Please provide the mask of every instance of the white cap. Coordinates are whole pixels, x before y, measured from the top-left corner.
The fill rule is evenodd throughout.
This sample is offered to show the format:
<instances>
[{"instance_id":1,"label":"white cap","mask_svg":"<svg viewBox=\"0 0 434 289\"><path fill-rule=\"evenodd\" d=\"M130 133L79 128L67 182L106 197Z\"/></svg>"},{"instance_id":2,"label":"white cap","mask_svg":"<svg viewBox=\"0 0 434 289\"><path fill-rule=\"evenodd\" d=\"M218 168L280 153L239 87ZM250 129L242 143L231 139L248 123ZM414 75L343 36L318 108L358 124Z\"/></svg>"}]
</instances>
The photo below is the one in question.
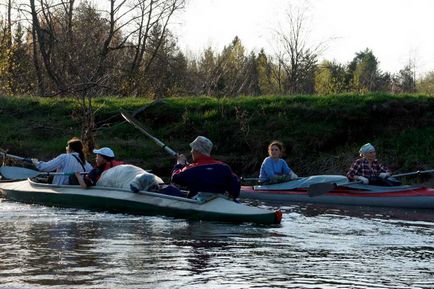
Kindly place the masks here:
<instances>
[{"instance_id":1,"label":"white cap","mask_svg":"<svg viewBox=\"0 0 434 289\"><path fill-rule=\"evenodd\" d=\"M112 158L116 156L115 155L113 151L113 150L107 147L104 147L99 149L95 149L94 148L93 153L101 155Z\"/></svg>"},{"instance_id":2,"label":"white cap","mask_svg":"<svg viewBox=\"0 0 434 289\"><path fill-rule=\"evenodd\" d=\"M207 138L203 136L198 136L194 141L190 143L190 147L194 150L203 154L204 155L210 156L211 151L213 146L213 143Z\"/></svg>"}]
</instances>

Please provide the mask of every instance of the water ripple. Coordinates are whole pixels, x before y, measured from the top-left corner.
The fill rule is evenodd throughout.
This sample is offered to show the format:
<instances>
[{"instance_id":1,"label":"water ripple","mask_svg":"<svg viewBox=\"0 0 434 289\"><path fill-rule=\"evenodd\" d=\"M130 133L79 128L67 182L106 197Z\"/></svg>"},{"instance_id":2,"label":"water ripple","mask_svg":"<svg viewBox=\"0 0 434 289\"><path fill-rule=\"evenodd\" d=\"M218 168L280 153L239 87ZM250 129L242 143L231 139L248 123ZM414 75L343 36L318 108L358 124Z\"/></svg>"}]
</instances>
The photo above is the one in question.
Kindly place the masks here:
<instances>
[{"instance_id":1,"label":"water ripple","mask_svg":"<svg viewBox=\"0 0 434 289\"><path fill-rule=\"evenodd\" d=\"M332 208L308 205L285 206L282 226L256 226L249 224L226 224L215 222L190 221L156 216L151 217L26 205L2 201L0 207L0 288L202 288L434 288L434 248L432 240L434 235L434 212L421 211L389 210L340 207ZM264 203L263 207L276 207Z\"/></svg>"}]
</instances>

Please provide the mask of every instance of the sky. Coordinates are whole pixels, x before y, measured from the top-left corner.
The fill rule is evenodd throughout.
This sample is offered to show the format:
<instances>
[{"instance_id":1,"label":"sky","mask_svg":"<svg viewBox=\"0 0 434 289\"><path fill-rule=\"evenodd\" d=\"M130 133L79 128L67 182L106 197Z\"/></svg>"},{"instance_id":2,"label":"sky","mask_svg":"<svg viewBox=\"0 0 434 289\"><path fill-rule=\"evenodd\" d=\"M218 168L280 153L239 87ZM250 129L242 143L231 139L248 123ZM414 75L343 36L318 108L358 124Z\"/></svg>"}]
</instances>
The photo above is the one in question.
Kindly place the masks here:
<instances>
[{"instance_id":1,"label":"sky","mask_svg":"<svg viewBox=\"0 0 434 289\"><path fill-rule=\"evenodd\" d=\"M407 65L410 60L414 61L417 74L421 75L434 69L434 0L312 0L308 1L296 0L187 0L186 10L177 16L173 29L178 39L178 46L188 54L200 55L208 46L219 52L237 36L248 51L258 52L263 47L267 54L273 54L276 49L275 31L285 27L289 7L305 7L305 26L308 31L306 39L312 47L321 42L327 46L320 59L334 60L345 65L354 58L355 53L370 48L380 62L379 66L382 71L396 73Z\"/></svg>"}]
</instances>

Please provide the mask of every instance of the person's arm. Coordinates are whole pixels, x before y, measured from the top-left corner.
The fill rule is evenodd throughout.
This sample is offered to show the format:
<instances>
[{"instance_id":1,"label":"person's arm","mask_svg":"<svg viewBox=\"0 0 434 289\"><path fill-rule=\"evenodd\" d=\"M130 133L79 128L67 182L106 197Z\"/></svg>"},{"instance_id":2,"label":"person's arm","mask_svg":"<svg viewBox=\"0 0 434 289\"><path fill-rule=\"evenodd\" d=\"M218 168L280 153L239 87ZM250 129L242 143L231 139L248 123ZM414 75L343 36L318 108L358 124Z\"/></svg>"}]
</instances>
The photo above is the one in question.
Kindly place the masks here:
<instances>
[{"instance_id":1,"label":"person's arm","mask_svg":"<svg viewBox=\"0 0 434 289\"><path fill-rule=\"evenodd\" d=\"M187 161L186 157L182 154L177 155L177 162L172 171L171 182L182 186L188 186L190 177L190 173L186 170L183 169L187 166Z\"/></svg>"},{"instance_id":2,"label":"person's arm","mask_svg":"<svg viewBox=\"0 0 434 289\"><path fill-rule=\"evenodd\" d=\"M294 173L294 171L290 168L285 160L281 159L282 165L282 169L283 173L285 176L289 176L290 179L294 179L298 178L298 175Z\"/></svg>"},{"instance_id":3,"label":"person's arm","mask_svg":"<svg viewBox=\"0 0 434 289\"><path fill-rule=\"evenodd\" d=\"M94 168L86 175L81 176L82 181L84 182L83 186L79 179L79 182L82 187L84 186L85 186L85 188L92 186L95 186L99 178L103 171L103 169L99 168Z\"/></svg>"},{"instance_id":4,"label":"person's arm","mask_svg":"<svg viewBox=\"0 0 434 289\"><path fill-rule=\"evenodd\" d=\"M80 172L76 172L75 175L81 188L85 188L84 189L88 188L88 186L84 180L82 174L81 176Z\"/></svg>"},{"instance_id":5,"label":"person's arm","mask_svg":"<svg viewBox=\"0 0 434 289\"><path fill-rule=\"evenodd\" d=\"M186 157L182 154L178 154L180 155L177 155L177 162L173 168L172 171L172 176L177 173L178 173L187 165L187 161Z\"/></svg>"},{"instance_id":6,"label":"person's arm","mask_svg":"<svg viewBox=\"0 0 434 289\"><path fill-rule=\"evenodd\" d=\"M387 177L391 176L391 171L386 167L379 163L378 164L379 168L378 172L379 170L379 177L383 178L387 178Z\"/></svg>"},{"instance_id":7,"label":"person's arm","mask_svg":"<svg viewBox=\"0 0 434 289\"><path fill-rule=\"evenodd\" d=\"M83 175L79 172L76 172L75 175L81 188L83 188L85 189L92 185L93 182L89 181L89 176L87 175ZM91 165L87 162L86 162L84 166L85 172L91 172L93 169Z\"/></svg>"},{"instance_id":8,"label":"person's arm","mask_svg":"<svg viewBox=\"0 0 434 289\"><path fill-rule=\"evenodd\" d=\"M354 180L356 175L357 175L360 168L360 166L357 159L352 164L349 170L346 175L349 180Z\"/></svg>"},{"instance_id":9,"label":"person's arm","mask_svg":"<svg viewBox=\"0 0 434 289\"><path fill-rule=\"evenodd\" d=\"M227 173L226 182L226 187L225 189L234 200L238 198L239 197L241 185L239 177L233 172L231 168L227 165L227 170L226 175Z\"/></svg>"},{"instance_id":10,"label":"person's arm","mask_svg":"<svg viewBox=\"0 0 434 289\"><path fill-rule=\"evenodd\" d=\"M259 178L262 180L260 181L266 181L272 179L275 175L272 164L272 159L268 158L266 158L263 162L261 166Z\"/></svg>"},{"instance_id":11,"label":"person's arm","mask_svg":"<svg viewBox=\"0 0 434 289\"><path fill-rule=\"evenodd\" d=\"M348 179L351 181L357 181L355 180L362 182L363 184L367 184L369 183L369 179L361 175L361 167L362 165L360 160L355 160L357 161L354 161L347 174Z\"/></svg>"},{"instance_id":12,"label":"person's arm","mask_svg":"<svg viewBox=\"0 0 434 289\"><path fill-rule=\"evenodd\" d=\"M38 170L40 171L44 171L48 172L53 171L64 166L66 154L62 154L47 162L40 161L35 165Z\"/></svg>"},{"instance_id":13,"label":"person's arm","mask_svg":"<svg viewBox=\"0 0 434 289\"><path fill-rule=\"evenodd\" d=\"M280 159L280 162L282 167L282 171L283 175L287 175L288 176L290 175L292 171L289 167L287 163L284 159Z\"/></svg>"}]
</instances>

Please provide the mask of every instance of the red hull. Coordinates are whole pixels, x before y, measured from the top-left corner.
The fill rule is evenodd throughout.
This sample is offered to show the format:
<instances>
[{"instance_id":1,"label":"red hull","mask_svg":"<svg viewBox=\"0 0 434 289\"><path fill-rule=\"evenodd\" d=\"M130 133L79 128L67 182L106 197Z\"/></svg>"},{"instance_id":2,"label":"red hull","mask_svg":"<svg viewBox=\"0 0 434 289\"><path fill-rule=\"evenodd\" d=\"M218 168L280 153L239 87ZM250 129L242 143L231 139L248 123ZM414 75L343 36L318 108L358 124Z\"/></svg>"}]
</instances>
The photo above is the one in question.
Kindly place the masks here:
<instances>
[{"instance_id":1,"label":"red hull","mask_svg":"<svg viewBox=\"0 0 434 289\"><path fill-rule=\"evenodd\" d=\"M244 198L278 202L282 204L292 202L322 203L331 204L366 206L400 207L407 208L434 208L434 189L430 188L413 186L389 187L380 188L367 186L367 189L344 187L339 187L331 191L318 196L309 196L306 188L282 190L256 190L250 186L242 186L241 191L241 197Z\"/></svg>"}]
</instances>

